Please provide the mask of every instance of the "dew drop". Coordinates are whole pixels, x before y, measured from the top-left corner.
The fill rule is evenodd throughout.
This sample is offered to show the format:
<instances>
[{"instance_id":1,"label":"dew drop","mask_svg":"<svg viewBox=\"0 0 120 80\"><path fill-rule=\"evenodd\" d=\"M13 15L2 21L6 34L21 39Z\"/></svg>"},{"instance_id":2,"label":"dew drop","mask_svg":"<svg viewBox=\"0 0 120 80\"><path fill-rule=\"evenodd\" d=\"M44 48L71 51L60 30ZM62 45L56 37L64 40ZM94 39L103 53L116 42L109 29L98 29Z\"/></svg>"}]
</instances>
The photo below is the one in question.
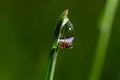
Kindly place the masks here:
<instances>
[{"instance_id":1,"label":"dew drop","mask_svg":"<svg viewBox=\"0 0 120 80\"><path fill-rule=\"evenodd\" d=\"M58 45L60 48L69 48L69 49L73 47L73 44L72 43L74 39L74 29L72 24L69 20L68 18L68 20L63 26L61 30L59 38Z\"/></svg>"}]
</instances>

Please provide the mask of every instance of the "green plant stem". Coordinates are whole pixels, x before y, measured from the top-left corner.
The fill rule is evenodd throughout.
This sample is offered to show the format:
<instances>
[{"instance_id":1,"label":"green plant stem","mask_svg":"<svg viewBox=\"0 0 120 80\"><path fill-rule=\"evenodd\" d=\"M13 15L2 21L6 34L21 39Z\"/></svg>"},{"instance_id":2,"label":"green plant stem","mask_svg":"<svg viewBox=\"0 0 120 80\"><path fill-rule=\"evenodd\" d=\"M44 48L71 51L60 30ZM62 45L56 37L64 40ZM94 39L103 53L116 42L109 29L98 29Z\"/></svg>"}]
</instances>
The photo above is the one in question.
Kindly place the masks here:
<instances>
[{"instance_id":1,"label":"green plant stem","mask_svg":"<svg viewBox=\"0 0 120 80\"><path fill-rule=\"evenodd\" d=\"M104 13L103 12L102 20L100 22L100 27L99 25L100 29L100 33L97 47L95 56L92 69L89 80L99 80L101 75L101 72L103 68L103 66L105 59L107 50L110 37L111 29L112 29L112 25L115 14L119 1L120 0L107 0L107 2Z\"/></svg>"},{"instance_id":2,"label":"green plant stem","mask_svg":"<svg viewBox=\"0 0 120 80\"><path fill-rule=\"evenodd\" d=\"M66 21L68 18L67 17L68 13L68 9L66 10L60 15L57 25L56 30L55 30L52 44L50 53L49 58L47 71L46 76L46 80L53 80L55 69L56 62L58 54L58 48L59 50L58 45L59 38L61 34L61 30L66 22Z\"/></svg>"},{"instance_id":3,"label":"green plant stem","mask_svg":"<svg viewBox=\"0 0 120 80\"><path fill-rule=\"evenodd\" d=\"M58 47L53 49L50 51L49 61L48 64L48 68L46 78L46 80L53 80L54 73L55 69L56 62L58 53Z\"/></svg>"}]
</instances>

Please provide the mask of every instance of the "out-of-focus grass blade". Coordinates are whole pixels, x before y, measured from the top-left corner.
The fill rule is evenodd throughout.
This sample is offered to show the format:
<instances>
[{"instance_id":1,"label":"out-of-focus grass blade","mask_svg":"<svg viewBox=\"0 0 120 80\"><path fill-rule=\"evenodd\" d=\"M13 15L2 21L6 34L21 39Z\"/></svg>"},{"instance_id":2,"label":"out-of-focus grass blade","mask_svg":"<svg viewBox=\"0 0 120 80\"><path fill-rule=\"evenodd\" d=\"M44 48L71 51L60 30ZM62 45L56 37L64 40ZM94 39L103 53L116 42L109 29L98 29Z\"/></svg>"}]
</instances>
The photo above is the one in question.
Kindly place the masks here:
<instances>
[{"instance_id":1,"label":"out-of-focus grass blade","mask_svg":"<svg viewBox=\"0 0 120 80\"><path fill-rule=\"evenodd\" d=\"M111 29L112 29L112 25L114 18L115 14L119 1L120 0L107 0L107 3L104 11L102 17L101 21L99 23L100 33L97 47L96 52L94 59L93 65L90 75L89 80L99 80L100 78L103 67L104 62L107 50L110 37Z\"/></svg>"}]
</instances>

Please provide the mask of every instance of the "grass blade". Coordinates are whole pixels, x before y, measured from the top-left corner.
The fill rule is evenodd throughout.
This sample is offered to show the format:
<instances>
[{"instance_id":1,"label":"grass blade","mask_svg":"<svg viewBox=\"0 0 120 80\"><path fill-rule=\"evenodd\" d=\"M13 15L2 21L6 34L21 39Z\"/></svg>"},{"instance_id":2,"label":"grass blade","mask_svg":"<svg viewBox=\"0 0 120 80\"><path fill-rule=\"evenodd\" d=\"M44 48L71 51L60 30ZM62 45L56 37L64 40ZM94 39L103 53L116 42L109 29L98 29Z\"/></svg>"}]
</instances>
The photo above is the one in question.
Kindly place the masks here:
<instances>
[{"instance_id":1,"label":"grass blade","mask_svg":"<svg viewBox=\"0 0 120 80\"><path fill-rule=\"evenodd\" d=\"M96 52L94 60L92 69L89 80L99 80L101 75L101 73L103 66L107 50L110 37L111 29L112 29L112 25L115 14L119 1L120 0L107 0L107 2L104 13L103 12L102 20L100 22L100 27L99 25L100 29L100 33L98 43Z\"/></svg>"},{"instance_id":2,"label":"grass blade","mask_svg":"<svg viewBox=\"0 0 120 80\"><path fill-rule=\"evenodd\" d=\"M59 46L58 47L59 39L60 38L62 33L61 32L61 31L64 26L69 20L67 16L68 14L68 9L64 11L60 16L58 20L57 26L55 31L54 34L53 40L50 53L49 58L47 72L46 76L46 80L53 80L55 68L57 58L58 54Z\"/></svg>"}]
</instances>

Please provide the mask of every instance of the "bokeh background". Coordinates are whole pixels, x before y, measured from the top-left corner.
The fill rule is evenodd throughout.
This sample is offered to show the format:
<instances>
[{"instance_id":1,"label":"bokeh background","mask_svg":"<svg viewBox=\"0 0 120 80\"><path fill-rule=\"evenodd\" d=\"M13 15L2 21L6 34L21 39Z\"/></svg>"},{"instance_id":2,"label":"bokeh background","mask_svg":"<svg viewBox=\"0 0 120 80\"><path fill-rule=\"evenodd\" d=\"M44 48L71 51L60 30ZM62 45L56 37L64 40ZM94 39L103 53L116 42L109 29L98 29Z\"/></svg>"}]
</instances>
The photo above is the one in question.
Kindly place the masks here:
<instances>
[{"instance_id":1,"label":"bokeh background","mask_svg":"<svg viewBox=\"0 0 120 80\"><path fill-rule=\"evenodd\" d=\"M65 9L69 8L69 17L74 26L75 30L75 36L74 45L73 49L60 49L60 50L56 66L54 80L88 80L91 70L98 40L99 32L98 24L101 14L102 14L106 4L107 0L28 0L0 0L0 80L45 80L45 76L50 48L51 43L55 28L59 16ZM118 6L113 22L112 29L105 59L101 73L100 78L100 80L120 80L120 6Z\"/></svg>"}]
</instances>

